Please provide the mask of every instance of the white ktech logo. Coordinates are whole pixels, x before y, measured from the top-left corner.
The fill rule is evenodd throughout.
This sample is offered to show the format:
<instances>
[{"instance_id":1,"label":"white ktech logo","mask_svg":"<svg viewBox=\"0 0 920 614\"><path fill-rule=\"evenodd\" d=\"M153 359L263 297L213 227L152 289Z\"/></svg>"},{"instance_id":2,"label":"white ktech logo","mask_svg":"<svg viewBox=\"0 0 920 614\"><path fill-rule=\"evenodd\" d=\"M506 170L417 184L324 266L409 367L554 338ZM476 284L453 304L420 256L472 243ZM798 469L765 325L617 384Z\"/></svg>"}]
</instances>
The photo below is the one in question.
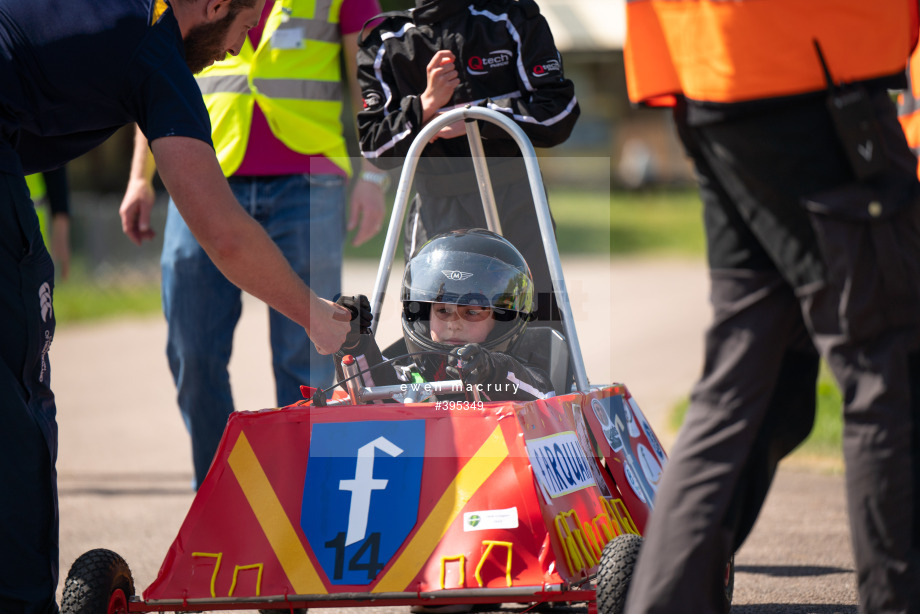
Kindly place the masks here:
<instances>
[{"instance_id":1,"label":"white ktech logo","mask_svg":"<svg viewBox=\"0 0 920 614\"><path fill-rule=\"evenodd\" d=\"M47 322L49 317L52 315L52 295L51 288L48 282L44 282L40 287L38 292L39 296L41 314L43 322Z\"/></svg>"},{"instance_id":2,"label":"white ktech logo","mask_svg":"<svg viewBox=\"0 0 920 614\"><path fill-rule=\"evenodd\" d=\"M345 547L365 539L369 515L371 494L373 490L384 490L388 483L388 479L377 479L373 478L375 451L378 449L392 457L400 456L403 450L382 436L359 448L356 463L355 478L348 480L340 480L339 490L351 491L351 498Z\"/></svg>"}]
</instances>

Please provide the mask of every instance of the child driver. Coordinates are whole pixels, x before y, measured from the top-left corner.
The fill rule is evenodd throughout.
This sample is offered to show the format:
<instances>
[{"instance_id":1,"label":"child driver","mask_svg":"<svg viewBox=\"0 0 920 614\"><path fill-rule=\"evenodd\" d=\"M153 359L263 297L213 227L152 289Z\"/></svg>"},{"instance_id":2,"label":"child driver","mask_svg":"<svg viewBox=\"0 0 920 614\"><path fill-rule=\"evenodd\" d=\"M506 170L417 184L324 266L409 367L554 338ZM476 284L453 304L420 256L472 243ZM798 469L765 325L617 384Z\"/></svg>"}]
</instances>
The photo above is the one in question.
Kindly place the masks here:
<instances>
[{"instance_id":1,"label":"child driver","mask_svg":"<svg viewBox=\"0 0 920 614\"><path fill-rule=\"evenodd\" d=\"M552 396L552 387L545 372L514 357L514 346L524 332L533 311L533 283L529 269L521 254L504 237L483 229L469 229L441 234L429 240L407 264L401 290L403 338L410 357L386 367L374 369L362 376L365 385L416 383L461 379L467 391L474 385L483 400L527 400ZM353 354L362 368L378 364L383 360L374 338L369 332L370 310L366 297L343 297L340 302L361 313L361 333L356 323L336 357L338 374L341 381L340 361L344 354Z\"/></svg>"}]
</instances>

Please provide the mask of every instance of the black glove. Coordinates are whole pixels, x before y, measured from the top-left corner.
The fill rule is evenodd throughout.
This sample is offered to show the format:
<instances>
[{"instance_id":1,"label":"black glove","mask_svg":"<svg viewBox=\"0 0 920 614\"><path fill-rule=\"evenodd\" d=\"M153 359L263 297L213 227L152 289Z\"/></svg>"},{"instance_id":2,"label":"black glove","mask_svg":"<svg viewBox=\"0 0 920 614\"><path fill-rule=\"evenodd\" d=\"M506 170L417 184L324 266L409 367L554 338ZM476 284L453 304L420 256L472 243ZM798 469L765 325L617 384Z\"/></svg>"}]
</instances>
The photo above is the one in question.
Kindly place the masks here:
<instances>
[{"instance_id":1,"label":"black glove","mask_svg":"<svg viewBox=\"0 0 920 614\"><path fill-rule=\"evenodd\" d=\"M373 316L368 298L364 295L358 295L356 296L340 296L336 302L337 305L341 305L348 309L351 313L351 329L346 338L341 348L343 350L350 350L359 346L361 342L361 335L368 335L372 333L370 327Z\"/></svg>"},{"instance_id":2,"label":"black glove","mask_svg":"<svg viewBox=\"0 0 920 614\"><path fill-rule=\"evenodd\" d=\"M453 349L448 357L446 371L452 378L461 379L464 383L475 385L487 383L492 379L494 372L494 363L490 352L476 343L472 343Z\"/></svg>"}]
</instances>

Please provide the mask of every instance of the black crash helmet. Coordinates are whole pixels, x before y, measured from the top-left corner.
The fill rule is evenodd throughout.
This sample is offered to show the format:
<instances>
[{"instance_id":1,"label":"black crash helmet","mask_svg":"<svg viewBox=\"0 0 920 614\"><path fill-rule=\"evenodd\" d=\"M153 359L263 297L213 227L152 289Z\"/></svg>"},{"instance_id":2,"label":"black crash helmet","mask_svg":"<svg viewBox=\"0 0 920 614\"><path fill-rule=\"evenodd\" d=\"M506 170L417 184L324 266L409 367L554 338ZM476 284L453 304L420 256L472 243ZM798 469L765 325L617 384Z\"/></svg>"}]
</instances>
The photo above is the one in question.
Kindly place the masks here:
<instances>
[{"instance_id":1,"label":"black crash helmet","mask_svg":"<svg viewBox=\"0 0 920 614\"><path fill-rule=\"evenodd\" d=\"M520 252L502 236L484 229L463 229L438 235L426 242L406 265L400 296L403 306L402 324L404 337L410 352L429 350L450 351L454 346L438 343L431 339L429 320L432 303L488 306L492 308L495 326L482 346L489 350L507 352L524 332L534 310L534 286L529 267ZM438 356L419 358L419 364L441 362Z\"/></svg>"}]
</instances>

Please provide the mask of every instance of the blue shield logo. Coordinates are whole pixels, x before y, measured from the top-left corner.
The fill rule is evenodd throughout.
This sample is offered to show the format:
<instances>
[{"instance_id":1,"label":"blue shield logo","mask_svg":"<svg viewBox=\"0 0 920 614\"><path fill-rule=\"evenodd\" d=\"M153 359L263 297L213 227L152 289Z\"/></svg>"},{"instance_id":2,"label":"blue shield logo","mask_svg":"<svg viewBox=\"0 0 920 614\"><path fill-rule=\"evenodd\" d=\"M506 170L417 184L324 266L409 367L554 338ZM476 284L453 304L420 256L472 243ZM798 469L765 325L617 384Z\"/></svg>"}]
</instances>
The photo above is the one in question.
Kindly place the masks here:
<instances>
[{"instance_id":1,"label":"blue shield logo","mask_svg":"<svg viewBox=\"0 0 920 614\"><path fill-rule=\"evenodd\" d=\"M301 526L323 570L333 584L366 585L371 583L406 539L417 521L424 453L425 420L348 423L322 423L313 425L304 489L301 517Z\"/></svg>"}]
</instances>

